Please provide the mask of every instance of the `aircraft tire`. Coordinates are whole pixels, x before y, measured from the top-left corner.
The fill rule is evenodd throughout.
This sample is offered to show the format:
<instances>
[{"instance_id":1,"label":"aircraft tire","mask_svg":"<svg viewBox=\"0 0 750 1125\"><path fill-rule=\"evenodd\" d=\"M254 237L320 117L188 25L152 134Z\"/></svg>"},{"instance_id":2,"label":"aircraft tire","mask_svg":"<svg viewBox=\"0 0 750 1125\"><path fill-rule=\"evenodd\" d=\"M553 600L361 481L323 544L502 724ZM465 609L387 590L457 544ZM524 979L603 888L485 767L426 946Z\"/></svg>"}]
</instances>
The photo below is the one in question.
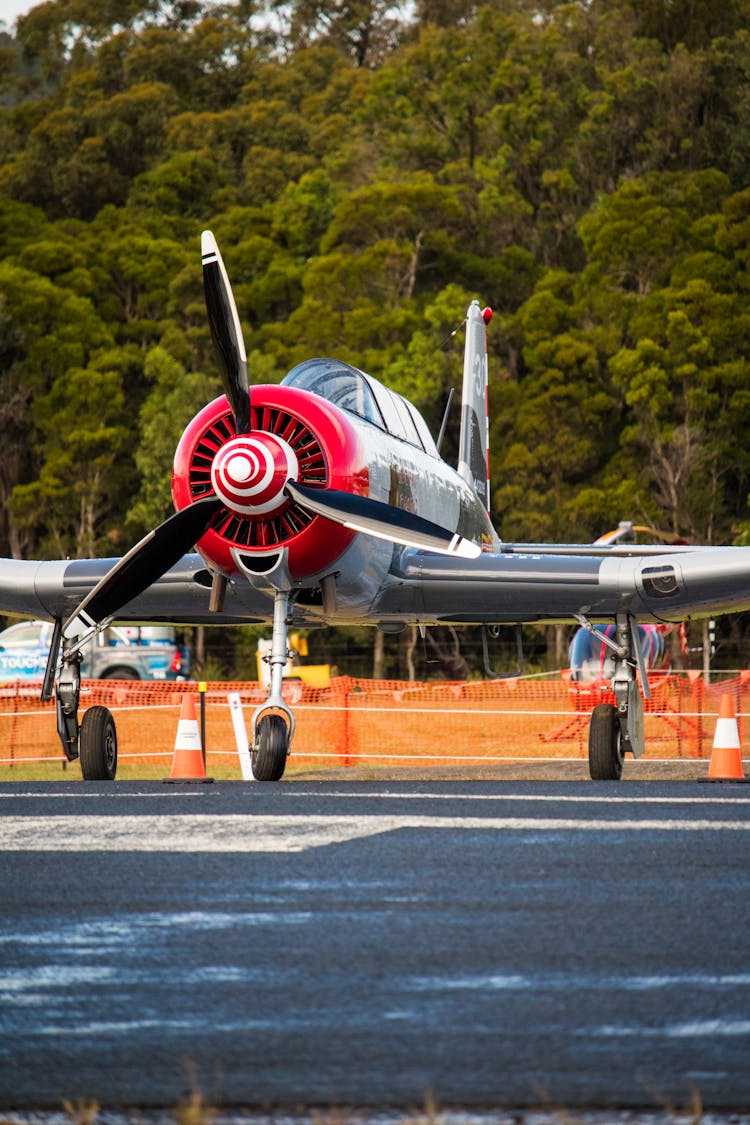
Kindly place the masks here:
<instances>
[{"instance_id":1,"label":"aircraft tire","mask_svg":"<svg viewBox=\"0 0 750 1125\"><path fill-rule=\"evenodd\" d=\"M620 727L616 707L611 704L599 704L592 711L589 730L589 762L590 776L592 780L620 780L622 775L623 757Z\"/></svg>"},{"instance_id":2,"label":"aircraft tire","mask_svg":"<svg viewBox=\"0 0 750 1125\"><path fill-rule=\"evenodd\" d=\"M108 708L101 706L93 706L86 711L81 722L79 743L81 771L84 780L115 780L117 767L117 738L114 718Z\"/></svg>"},{"instance_id":3,"label":"aircraft tire","mask_svg":"<svg viewBox=\"0 0 750 1125\"><path fill-rule=\"evenodd\" d=\"M254 779L262 781L278 781L282 776L285 769L288 750L288 726L279 715L270 715L261 718L258 723L257 743L259 748L252 755L252 767Z\"/></svg>"}]
</instances>

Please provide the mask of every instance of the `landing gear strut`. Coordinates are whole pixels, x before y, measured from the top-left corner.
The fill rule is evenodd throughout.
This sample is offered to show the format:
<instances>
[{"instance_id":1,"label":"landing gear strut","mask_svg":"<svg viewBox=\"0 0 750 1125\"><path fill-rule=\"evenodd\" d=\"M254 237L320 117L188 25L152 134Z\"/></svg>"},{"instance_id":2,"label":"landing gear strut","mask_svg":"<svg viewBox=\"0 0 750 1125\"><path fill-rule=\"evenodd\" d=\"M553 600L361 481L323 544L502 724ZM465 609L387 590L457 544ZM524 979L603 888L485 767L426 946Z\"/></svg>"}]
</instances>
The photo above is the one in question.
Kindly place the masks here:
<instances>
[{"instance_id":1,"label":"landing gear strut","mask_svg":"<svg viewBox=\"0 0 750 1125\"><path fill-rule=\"evenodd\" d=\"M78 711L80 695L80 666L83 658L79 650L73 653L63 652L62 666L54 688L56 700L57 730L67 761L73 761L79 757L79 732ZM41 700L45 701L45 692L43 691Z\"/></svg>"},{"instance_id":2,"label":"landing gear strut","mask_svg":"<svg viewBox=\"0 0 750 1125\"><path fill-rule=\"evenodd\" d=\"M635 617L625 612L616 614L614 639L608 637L582 616L578 617L579 622L615 654L615 669L611 684L616 704L601 704L593 709L589 730L589 763L590 775L593 780L621 780L624 754L630 751L636 759L645 752L643 702L638 687L636 671L640 676L645 698L651 698L645 664L641 653Z\"/></svg>"},{"instance_id":3,"label":"landing gear strut","mask_svg":"<svg viewBox=\"0 0 750 1125\"><path fill-rule=\"evenodd\" d=\"M288 593L278 590L275 594L272 645L270 657L270 685L268 698L254 713L252 719L252 740L250 748L253 774L256 780L271 781L279 780L283 775L295 726L294 716L282 696L282 683L283 671L288 658L287 632L288 628Z\"/></svg>"},{"instance_id":4,"label":"landing gear strut","mask_svg":"<svg viewBox=\"0 0 750 1125\"><path fill-rule=\"evenodd\" d=\"M83 659L78 640L63 641L58 621L53 638L42 694L42 701L49 700L52 694L55 668L62 642L61 668L54 687L56 700L57 730L67 761L73 761L79 757L83 780L115 780L117 766L117 739L114 719L107 707L95 706L88 709L79 725L78 714L80 699L80 669Z\"/></svg>"}]
</instances>

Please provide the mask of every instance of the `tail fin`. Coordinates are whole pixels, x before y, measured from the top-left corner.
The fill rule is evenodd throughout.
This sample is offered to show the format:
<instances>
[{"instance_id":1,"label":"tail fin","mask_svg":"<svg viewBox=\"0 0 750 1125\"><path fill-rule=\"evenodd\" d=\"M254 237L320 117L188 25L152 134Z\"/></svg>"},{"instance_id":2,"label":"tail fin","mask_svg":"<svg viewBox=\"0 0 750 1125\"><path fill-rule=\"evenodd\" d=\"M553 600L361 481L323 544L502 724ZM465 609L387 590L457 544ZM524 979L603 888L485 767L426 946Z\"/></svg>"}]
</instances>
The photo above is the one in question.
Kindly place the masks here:
<instances>
[{"instance_id":1,"label":"tail fin","mask_svg":"<svg viewBox=\"0 0 750 1125\"><path fill-rule=\"evenodd\" d=\"M458 468L459 475L471 486L488 511L490 506L489 459L489 429L487 389L488 385L487 345L486 326L493 314L490 309L480 310L479 303L475 299L469 307L466 320L466 335L463 376L462 402Z\"/></svg>"}]
</instances>

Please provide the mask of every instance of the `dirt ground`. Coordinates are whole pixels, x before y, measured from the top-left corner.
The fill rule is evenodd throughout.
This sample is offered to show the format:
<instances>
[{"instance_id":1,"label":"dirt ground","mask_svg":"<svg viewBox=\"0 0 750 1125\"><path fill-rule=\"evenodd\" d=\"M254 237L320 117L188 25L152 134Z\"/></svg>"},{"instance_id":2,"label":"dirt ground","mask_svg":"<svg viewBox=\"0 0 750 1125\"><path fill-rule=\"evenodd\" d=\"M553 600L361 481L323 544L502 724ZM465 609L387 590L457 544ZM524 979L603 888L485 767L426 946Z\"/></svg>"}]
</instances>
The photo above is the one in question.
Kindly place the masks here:
<instances>
[{"instance_id":1,"label":"dirt ground","mask_svg":"<svg viewBox=\"0 0 750 1125\"><path fill-rule=\"evenodd\" d=\"M285 780L300 781L351 782L358 781L386 782L413 781L572 781L590 781L587 760L568 761L516 761L504 763L459 764L445 767L404 767L370 766L338 767L306 770L302 768L289 771ZM627 758L624 763L622 781L691 781L705 778L709 764L707 760L635 760Z\"/></svg>"},{"instance_id":2,"label":"dirt ground","mask_svg":"<svg viewBox=\"0 0 750 1125\"><path fill-rule=\"evenodd\" d=\"M402 766L375 763L349 766L309 766L292 754L282 783L316 782L341 785L369 782L380 784L397 784L401 782L445 783L498 781L505 782L590 782L594 793L597 783L591 783L587 759L532 760L520 759L501 762L458 762L454 764ZM622 782L690 782L706 779L709 766L709 759L634 759L627 757L624 762ZM79 764L63 769L61 761L50 761L39 765L20 765L0 770L0 783L38 781L81 782ZM118 782L162 780L169 772L167 761L157 764L123 758L118 769ZM228 756L226 761L209 760L207 771L215 780L239 780L239 765ZM705 788L719 789L742 783L726 781ZM612 786L605 786L605 791L610 794Z\"/></svg>"}]
</instances>

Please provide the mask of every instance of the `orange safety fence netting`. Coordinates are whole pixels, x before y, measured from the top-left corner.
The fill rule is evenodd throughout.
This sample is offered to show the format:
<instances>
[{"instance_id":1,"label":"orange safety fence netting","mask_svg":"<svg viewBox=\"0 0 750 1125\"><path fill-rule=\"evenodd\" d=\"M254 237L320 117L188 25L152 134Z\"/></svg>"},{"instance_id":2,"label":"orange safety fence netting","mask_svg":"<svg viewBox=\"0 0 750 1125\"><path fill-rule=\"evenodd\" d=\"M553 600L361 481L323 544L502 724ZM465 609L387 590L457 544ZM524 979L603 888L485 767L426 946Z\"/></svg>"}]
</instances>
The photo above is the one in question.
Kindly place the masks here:
<instances>
[{"instance_id":1,"label":"orange safety fence netting","mask_svg":"<svg viewBox=\"0 0 750 1125\"><path fill-rule=\"evenodd\" d=\"M402 762L411 765L445 765L458 760L466 762L586 758L590 710L597 702L615 702L605 684L576 684L564 673L545 678L517 678L483 681L414 683L338 677L326 688L312 688L294 680L284 684L284 694L297 719L291 755L302 764L346 765ZM652 677L652 699L645 701L646 758L710 758L720 695L728 692L733 699L744 750L743 722L750 700L750 671L707 685L701 676L671 674ZM159 760L172 755L182 699L187 692L199 696L197 683L84 681L81 696L81 712L93 705L106 705L116 718L120 758ZM64 760L56 729L54 704L39 701L39 685L19 682L0 686L0 767L16 763ZM257 682L208 683L205 695L206 740L208 756L238 762L228 694L239 693L249 732L253 710L266 699L266 690Z\"/></svg>"}]
</instances>

